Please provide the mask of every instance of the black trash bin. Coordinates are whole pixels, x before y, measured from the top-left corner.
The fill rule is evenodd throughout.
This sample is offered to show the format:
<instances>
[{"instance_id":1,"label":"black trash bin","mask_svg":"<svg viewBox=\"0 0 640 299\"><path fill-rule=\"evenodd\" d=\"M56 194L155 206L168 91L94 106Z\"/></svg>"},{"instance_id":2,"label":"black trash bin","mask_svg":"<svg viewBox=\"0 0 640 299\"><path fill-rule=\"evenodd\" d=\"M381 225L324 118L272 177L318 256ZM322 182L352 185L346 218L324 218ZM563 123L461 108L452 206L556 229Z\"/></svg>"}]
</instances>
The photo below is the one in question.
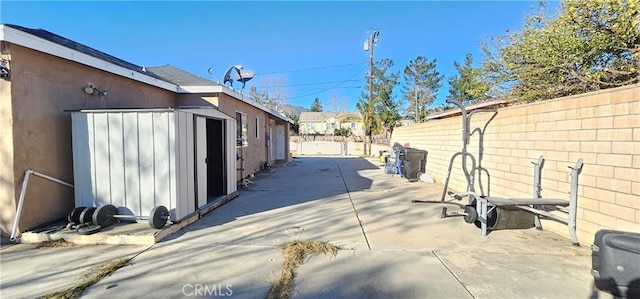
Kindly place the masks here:
<instances>
[{"instance_id":1,"label":"black trash bin","mask_svg":"<svg viewBox=\"0 0 640 299\"><path fill-rule=\"evenodd\" d=\"M419 174L425 173L427 154L428 152L425 150L421 150L413 148L405 148L402 150L403 154L399 156L402 161L402 175L409 180L414 180L418 179Z\"/></svg>"}]
</instances>

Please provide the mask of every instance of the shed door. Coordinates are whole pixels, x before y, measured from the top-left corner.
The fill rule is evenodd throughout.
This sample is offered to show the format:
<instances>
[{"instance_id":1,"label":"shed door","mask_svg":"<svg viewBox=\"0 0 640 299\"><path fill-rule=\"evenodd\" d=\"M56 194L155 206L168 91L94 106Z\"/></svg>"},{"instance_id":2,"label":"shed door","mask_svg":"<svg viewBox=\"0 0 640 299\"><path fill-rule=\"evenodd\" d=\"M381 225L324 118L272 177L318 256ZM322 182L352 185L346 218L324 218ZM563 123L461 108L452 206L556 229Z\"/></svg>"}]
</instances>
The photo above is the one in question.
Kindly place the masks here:
<instances>
[{"instance_id":1,"label":"shed door","mask_svg":"<svg viewBox=\"0 0 640 299\"><path fill-rule=\"evenodd\" d=\"M212 119L201 117L196 117L196 153L197 159L196 163L197 173L197 206L201 207L227 194L227 183L225 157L225 133L223 120Z\"/></svg>"}]
</instances>

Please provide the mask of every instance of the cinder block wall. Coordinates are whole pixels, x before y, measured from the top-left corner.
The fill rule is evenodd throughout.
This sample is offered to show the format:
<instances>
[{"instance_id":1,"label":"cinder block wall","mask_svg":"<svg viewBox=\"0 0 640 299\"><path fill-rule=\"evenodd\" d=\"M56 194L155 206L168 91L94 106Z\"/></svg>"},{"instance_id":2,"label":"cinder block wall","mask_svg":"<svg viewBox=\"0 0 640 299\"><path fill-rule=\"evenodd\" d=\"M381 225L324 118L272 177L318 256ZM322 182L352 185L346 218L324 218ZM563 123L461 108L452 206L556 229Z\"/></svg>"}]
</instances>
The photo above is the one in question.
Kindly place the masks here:
<instances>
[{"instance_id":1,"label":"cinder block wall","mask_svg":"<svg viewBox=\"0 0 640 299\"><path fill-rule=\"evenodd\" d=\"M591 244L596 231L603 228L640 232L640 84L624 87L535 103L501 108L482 134L477 131L472 135L468 149L488 172L476 178L476 191L481 191L480 182L485 195L504 197L531 197L533 188L533 163L542 154L546 160L542 174L543 197L568 198L570 170L567 166L574 165L578 158L584 158L584 167L579 179L578 217L577 226L579 240L584 244ZM451 156L462 149L462 121L460 116L396 128L391 142L408 143L413 147L428 150L427 172L435 177L437 181L444 183ZM466 191L466 182L460 166L462 162L458 156L454 164L449 185L451 190ZM471 120L471 129L484 128L492 113L476 113ZM568 237L566 225L546 220L542 226ZM483 150L481 156L479 143L481 134L483 138Z\"/></svg>"}]
</instances>

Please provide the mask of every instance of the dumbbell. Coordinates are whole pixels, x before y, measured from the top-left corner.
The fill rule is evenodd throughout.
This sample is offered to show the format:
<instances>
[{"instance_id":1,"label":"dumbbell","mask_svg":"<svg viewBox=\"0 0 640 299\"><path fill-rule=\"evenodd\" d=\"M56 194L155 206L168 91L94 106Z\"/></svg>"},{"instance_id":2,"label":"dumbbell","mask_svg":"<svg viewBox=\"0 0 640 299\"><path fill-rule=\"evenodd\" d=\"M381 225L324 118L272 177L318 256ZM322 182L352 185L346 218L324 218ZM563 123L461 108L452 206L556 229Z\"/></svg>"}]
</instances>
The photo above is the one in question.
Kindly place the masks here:
<instances>
[{"instance_id":1,"label":"dumbbell","mask_svg":"<svg viewBox=\"0 0 640 299\"><path fill-rule=\"evenodd\" d=\"M112 205L109 204L98 207L92 214L92 221L93 223L102 227L107 227L115 223L119 218L121 219L148 220L150 227L157 229L160 229L164 227L169 218L169 213L166 207L161 205L156 207L151 210L149 217L130 215L122 215L118 214L118 209Z\"/></svg>"}]
</instances>

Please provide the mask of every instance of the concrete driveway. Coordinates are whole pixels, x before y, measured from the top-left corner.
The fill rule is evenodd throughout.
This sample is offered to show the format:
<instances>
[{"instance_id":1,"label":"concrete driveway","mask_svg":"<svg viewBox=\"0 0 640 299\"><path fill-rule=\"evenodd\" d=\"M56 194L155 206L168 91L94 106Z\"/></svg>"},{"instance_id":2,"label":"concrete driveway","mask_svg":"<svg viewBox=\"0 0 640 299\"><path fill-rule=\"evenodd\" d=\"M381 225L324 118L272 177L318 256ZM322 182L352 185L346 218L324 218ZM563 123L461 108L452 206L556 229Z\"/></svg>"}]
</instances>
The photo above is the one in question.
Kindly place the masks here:
<instances>
[{"instance_id":1,"label":"concrete driveway","mask_svg":"<svg viewBox=\"0 0 640 299\"><path fill-rule=\"evenodd\" d=\"M86 290L82 298L172 298L232 296L240 298L263 298L278 274L282 263L281 248L286 242L309 239L329 242L342 248L336 257L318 256L310 259L297 270L294 297L303 298L598 298L592 287L590 250L586 247L574 248L569 239L548 231L527 230L503 230L492 232L487 239L481 239L477 227L465 223L461 218L440 219L441 205L412 203L413 199L438 200L442 191L442 185L408 181L402 178L385 174L377 160L352 157L301 157L273 172L259 173L249 188L241 190L239 197L208 214L203 218L150 248L130 246L110 247L82 246L84 251L121 253L125 256L137 251L132 265L124 267ZM18 255L33 249L17 245L0 252L2 271L1 297L6 298L32 297L61 289L61 284L50 285L42 280L34 284L15 270L6 271L8 257L16 264L30 264L29 260L19 261ZM20 289L27 286L40 292L21 293ZM51 251L51 259L63 254ZM45 269L47 264L42 262L38 269ZM586 245L592 240L580 240Z\"/></svg>"}]
</instances>

